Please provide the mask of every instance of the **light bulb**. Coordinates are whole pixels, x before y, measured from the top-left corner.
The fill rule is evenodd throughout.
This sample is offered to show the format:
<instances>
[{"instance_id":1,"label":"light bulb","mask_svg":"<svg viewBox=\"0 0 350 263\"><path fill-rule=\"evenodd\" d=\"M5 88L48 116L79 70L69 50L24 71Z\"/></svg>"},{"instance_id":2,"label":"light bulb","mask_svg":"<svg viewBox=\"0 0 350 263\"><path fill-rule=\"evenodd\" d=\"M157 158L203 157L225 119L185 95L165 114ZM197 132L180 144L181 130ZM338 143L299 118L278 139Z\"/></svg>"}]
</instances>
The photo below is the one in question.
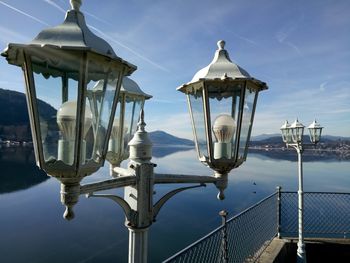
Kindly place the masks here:
<instances>
[{"instance_id":1,"label":"light bulb","mask_svg":"<svg viewBox=\"0 0 350 263\"><path fill-rule=\"evenodd\" d=\"M57 123L62 134L62 139L59 140L58 145L58 160L61 160L67 164L72 165L74 162L74 152L76 128L76 123L77 101L67 101L61 105L57 112ZM81 152L80 156L82 162L85 162L86 152L86 142L84 139L86 135L92 124L92 113L89 107L86 104L85 111L83 133L83 138L81 146Z\"/></svg>"},{"instance_id":2,"label":"light bulb","mask_svg":"<svg viewBox=\"0 0 350 263\"><path fill-rule=\"evenodd\" d=\"M232 139L235 132L236 126L234 119L229 115L225 114L220 114L215 120L212 129L217 142L214 143L214 158L216 159L220 159L224 158L229 159L231 158L232 146Z\"/></svg>"},{"instance_id":3,"label":"light bulb","mask_svg":"<svg viewBox=\"0 0 350 263\"><path fill-rule=\"evenodd\" d=\"M234 119L229 115L225 114L221 114L215 119L213 127L213 131L216 138L218 142L222 142L226 143L231 142L236 127Z\"/></svg>"},{"instance_id":4,"label":"light bulb","mask_svg":"<svg viewBox=\"0 0 350 263\"><path fill-rule=\"evenodd\" d=\"M64 103L63 103L57 112L57 123L62 134L64 140L73 140L75 139L76 127L76 122L77 102L75 101L68 101ZM84 127L83 134L83 138L85 138L90 127L91 127L92 123L92 113L90 107L86 105L85 110Z\"/></svg>"}]
</instances>

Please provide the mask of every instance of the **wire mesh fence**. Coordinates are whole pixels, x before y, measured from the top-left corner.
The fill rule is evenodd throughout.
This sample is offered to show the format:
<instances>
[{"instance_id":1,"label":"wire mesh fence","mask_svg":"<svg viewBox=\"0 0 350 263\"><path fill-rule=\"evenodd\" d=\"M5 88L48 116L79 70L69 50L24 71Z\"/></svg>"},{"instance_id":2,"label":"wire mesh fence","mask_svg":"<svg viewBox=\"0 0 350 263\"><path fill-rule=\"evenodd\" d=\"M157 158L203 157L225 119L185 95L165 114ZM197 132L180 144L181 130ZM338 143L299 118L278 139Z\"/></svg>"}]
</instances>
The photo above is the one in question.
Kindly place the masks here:
<instances>
[{"instance_id":1,"label":"wire mesh fence","mask_svg":"<svg viewBox=\"0 0 350 263\"><path fill-rule=\"evenodd\" d=\"M317 237L328 238L350 238L350 193L345 193L304 192L304 237L308 237L313 238ZM298 196L296 192L282 192L281 197L281 237L296 237L298 234Z\"/></svg>"},{"instance_id":2,"label":"wire mesh fence","mask_svg":"<svg viewBox=\"0 0 350 263\"><path fill-rule=\"evenodd\" d=\"M178 253L163 262L187 262L196 263L211 262L254 262L255 260L276 235L277 231L277 194L275 193L227 221L226 228L228 240L227 241L227 261L223 255L222 239L223 225L209 234Z\"/></svg>"},{"instance_id":3,"label":"wire mesh fence","mask_svg":"<svg viewBox=\"0 0 350 263\"><path fill-rule=\"evenodd\" d=\"M240 263L241 262L255 262L266 247L277 234L282 238L297 237L298 233L298 196L297 192L281 192L279 187L277 192L268 197L234 217L227 221L226 226L226 232L223 231L224 227L222 226L216 229L201 239L164 261L165 262L193 263L230 262ZM350 238L350 193L305 192L304 193L304 237L315 238ZM223 236L227 237L226 242L223 242ZM226 249L225 253L223 249L223 243Z\"/></svg>"}]
</instances>

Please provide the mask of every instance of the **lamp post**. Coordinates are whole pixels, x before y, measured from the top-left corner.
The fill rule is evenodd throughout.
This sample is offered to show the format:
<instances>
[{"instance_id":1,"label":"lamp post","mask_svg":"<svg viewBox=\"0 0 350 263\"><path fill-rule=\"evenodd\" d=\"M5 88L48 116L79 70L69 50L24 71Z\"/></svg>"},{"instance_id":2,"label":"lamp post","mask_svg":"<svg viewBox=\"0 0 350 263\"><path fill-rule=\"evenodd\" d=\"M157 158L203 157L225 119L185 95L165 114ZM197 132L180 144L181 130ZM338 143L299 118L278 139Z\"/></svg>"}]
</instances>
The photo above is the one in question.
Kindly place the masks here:
<instances>
[{"instance_id":1,"label":"lamp post","mask_svg":"<svg viewBox=\"0 0 350 263\"><path fill-rule=\"evenodd\" d=\"M218 48L211 63L206 67L198 71L190 82L179 87L178 90L186 94L192 123L194 139L199 159L202 163L211 168L215 171L215 177L220 178L225 181L229 172L233 169L241 165L246 159L250 137L258 95L259 92L268 88L265 83L250 76L249 73L239 66L231 61L228 53L225 49L225 41L222 40L217 42ZM223 191L220 191L218 198L223 200L224 196Z\"/></svg>"},{"instance_id":2,"label":"lamp post","mask_svg":"<svg viewBox=\"0 0 350 263\"><path fill-rule=\"evenodd\" d=\"M197 149L200 160L215 171L214 176L159 174L154 173L155 164L151 163L152 153L152 144L145 129L143 101L151 97L140 90L136 83L125 77L136 70L135 66L119 58L107 42L94 35L86 26L83 14L79 11L81 0L70 0L72 9L67 12L65 21L59 26L44 30L29 44L9 44L7 49L2 53L9 63L23 68L26 81L26 96L37 165L49 175L61 181L61 201L67 207L63 217L69 220L74 217L73 208L81 195L111 199L123 208L129 233L129 262L147 262L148 229L155 220L162 206L174 195L185 190L204 186L208 183L214 184L219 190L219 200L224 198L224 190L227 186L227 174L234 168L242 164L246 158L247 148L253 121L258 92L267 88L265 83L253 78L244 70L230 61L228 53L224 48L224 42L220 41L212 63L206 68L198 72L190 82L178 89L187 94ZM86 184L81 183L82 178L95 172L104 164L105 158L111 163L112 179ZM154 204L153 199L153 189L155 184L193 184L169 191ZM95 194L97 192L124 187L124 197L106 194ZM141 109L137 130L129 144L129 152L126 151L126 144L135 129L136 118L135 113ZM117 167L128 155L130 159L127 169ZM218 141L213 143L215 137Z\"/></svg>"},{"instance_id":3,"label":"lamp post","mask_svg":"<svg viewBox=\"0 0 350 263\"><path fill-rule=\"evenodd\" d=\"M303 173L302 152L303 154L305 144L303 144L304 125L302 124L297 119L290 125L287 120L281 127L282 138L284 143L288 146L293 147L297 151L298 159L298 218L298 231L297 258L297 262L306 262L306 255L304 239L304 221L303 223L304 215L304 207L303 184ZM319 142L321 137L322 127L315 121L308 126L310 136L310 140L314 146Z\"/></svg>"}]
</instances>

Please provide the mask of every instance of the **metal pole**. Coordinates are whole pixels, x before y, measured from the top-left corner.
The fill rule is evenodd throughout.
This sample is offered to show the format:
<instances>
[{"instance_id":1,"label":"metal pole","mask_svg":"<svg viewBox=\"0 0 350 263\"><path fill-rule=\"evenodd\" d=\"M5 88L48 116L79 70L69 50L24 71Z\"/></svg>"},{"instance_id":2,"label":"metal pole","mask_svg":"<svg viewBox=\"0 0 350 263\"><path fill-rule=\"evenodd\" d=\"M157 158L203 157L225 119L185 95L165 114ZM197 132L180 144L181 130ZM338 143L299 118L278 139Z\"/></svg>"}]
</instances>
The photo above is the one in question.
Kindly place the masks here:
<instances>
[{"instance_id":1,"label":"metal pole","mask_svg":"<svg viewBox=\"0 0 350 263\"><path fill-rule=\"evenodd\" d=\"M145 130L144 113L142 109L138 125L138 129L133 138L129 143L130 149L130 157L129 168L135 170L136 178L136 185L125 187L124 194L124 198L128 203L133 211L136 212L136 219L131 221L131 225L127 225L129 229L129 254L128 263L147 263L148 245L148 230L153 221L153 206L154 166L150 161L152 157L152 143L149 138L148 134Z\"/></svg>"},{"instance_id":2,"label":"metal pole","mask_svg":"<svg viewBox=\"0 0 350 263\"><path fill-rule=\"evenodd\" d=\"M222 232L221 251L221 258L223 263L228 263L228 249L227 230L227 217L228 213L226 210L222 210L219 214L222 218Z\"/></svg>"},{"instance_id":3,"label":"metal pole","mask_svg":"<svg viewBox=\"0 0 350 263\"><path fill-rule=\"evenodd\" d=\"M148 228L141 229L137 229L129 228L129 247L128 262L131 263L137 262L139 263L143 263L147 262L148 248Z\"/></svg>"},{"instance_id":4,"label":"metal pole","mask_svg":"<svg viewBox=\"0 0 350 263\"><path fill-rule=\"evenodd\" d=\"M280 240L281 236L281 186L278 186L276 187L277 191L277 236Z\"/></svg>"},{"instance_id":5,"label":"metal pole","mask_svg":"<svg viewBox=\"0 0 350 263\"><path fill-rule=\"evenodd\" d=\"M302 156L302 150L299 144L296 148L298 155L298 170L299 178L298 201L298 230L299 238L297 246L297 262L300 263L306 263L306 255L305 248L304 239L303 228L304 230L303 221L304 198L303 195L303 177Z\"/></svg>"}]
</instances>

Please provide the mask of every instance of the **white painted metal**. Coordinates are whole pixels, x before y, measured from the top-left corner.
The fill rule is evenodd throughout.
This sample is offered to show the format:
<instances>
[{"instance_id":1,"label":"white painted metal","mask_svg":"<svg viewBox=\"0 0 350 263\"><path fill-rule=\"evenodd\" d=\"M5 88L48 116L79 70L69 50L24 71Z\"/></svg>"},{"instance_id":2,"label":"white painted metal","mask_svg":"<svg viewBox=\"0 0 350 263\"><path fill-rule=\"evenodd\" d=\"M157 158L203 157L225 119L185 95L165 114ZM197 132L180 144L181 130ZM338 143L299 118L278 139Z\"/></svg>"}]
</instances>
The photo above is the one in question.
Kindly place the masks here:
<instances>
[{"instance_id":1,"label":"white painted metal","mask_svg":"<svg viewBox=\"0 0 350 263\"><path fill-rule=\"evenodd\" d=\"M231 61L228 52L224 49L225 45L225 41L221 40L217 42L218 48L215 53L214 57L211 63L206 67L197 72L194 76L190 82L191 83L195 82L202 79L219 79L224 78L222 79L230 78L234 79L241 78L250 78L249 73L239 66Z\"/></svg>"}]
</instances>

